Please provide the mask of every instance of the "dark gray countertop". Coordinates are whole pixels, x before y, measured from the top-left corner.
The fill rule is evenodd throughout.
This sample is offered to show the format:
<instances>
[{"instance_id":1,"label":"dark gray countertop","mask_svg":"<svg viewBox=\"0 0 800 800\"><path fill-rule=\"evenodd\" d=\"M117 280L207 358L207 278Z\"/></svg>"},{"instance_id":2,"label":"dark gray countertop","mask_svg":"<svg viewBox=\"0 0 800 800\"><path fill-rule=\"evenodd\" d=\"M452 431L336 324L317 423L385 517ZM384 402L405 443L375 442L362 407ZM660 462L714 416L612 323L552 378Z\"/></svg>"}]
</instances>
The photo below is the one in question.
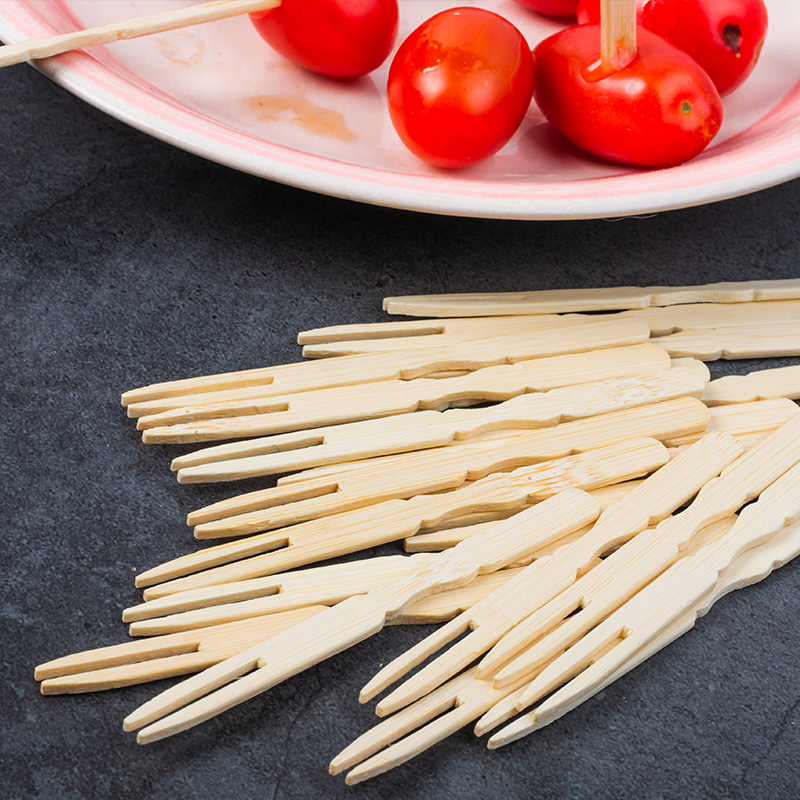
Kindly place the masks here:
<instances>
[{"instance_id":1,"label":"dark gray countertop","mask_svg":"<svg viewBox=\"0 0 800 800\"><path fill-rule=\"evenodd\" d=\"M331 324L382 320L381 299L386 295L785 278L800 275L800 181L739 199L640 219L537 223L433 217L327 198L243 175L162 144L92 109L25 65L0 71L0 94L5 120L0 137L0 307L2 530L4 538L0 636L3 666L0 761L6 798L456 798L466 800L498 797L639 800L643 798L797 798L800 775L800 563L789 564L762 583L726 597L687 635L562 720L521 742L492 753L466 729L400 769L352 789L327 774L327 761L373 722L372 710L357 703L357 690L384 662L424 635L422 628L393 628L184 735L141 748L121 728L122 717L157 691L154 685L83 696L41 697L33 677L33 665L70 652L126 640L120 609L139 601L132 580L136 572L197 547L183 521L187 512L233 490L177 485L167 466L177 449L146 447L119 405L120 391L162 380L298 360L297 331ZM712 363L713 375L752 368L753 364Z\"/></svg>"}]
</instances>

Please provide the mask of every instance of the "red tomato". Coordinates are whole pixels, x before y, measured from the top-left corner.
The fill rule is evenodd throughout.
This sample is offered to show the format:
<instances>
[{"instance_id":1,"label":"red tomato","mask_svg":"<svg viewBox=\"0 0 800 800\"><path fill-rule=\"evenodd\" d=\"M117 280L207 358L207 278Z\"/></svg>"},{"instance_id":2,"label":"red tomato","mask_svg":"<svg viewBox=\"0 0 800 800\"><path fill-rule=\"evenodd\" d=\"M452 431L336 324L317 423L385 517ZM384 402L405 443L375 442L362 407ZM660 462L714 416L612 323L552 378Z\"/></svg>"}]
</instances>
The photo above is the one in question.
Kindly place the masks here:
<instances>
[{"instance_id":1,"label":"red tomato","mask_svg":"<svg viewBox=\"0 0 800 800\"><path fill-rule=\"evenodd\" d=\"M578 4L578 0L515 0L520 4L542 15L557 17L575 17Z\"/></svg>"},{"instance_id":2,"label":"red tomato","mask_svg":"<svg viewBox=\"0 0 800 800\"><path fill-rule=\"evenodd\" d=\"M493 12L477 8L456 8L439 13L424 23L405 40L394 57L389 73L387 96L391 119L401 139L414 154L433 165L450 168L464 167L484 159L496 152L509 140L522 122L532 96L534 79L533 58L524 37L511 23Z\"/></svg>"},{"instance_id":3,"label":"red tomato","mask_svg":"<svg viewBox=\"0 0 800 800\"><path fill-rule=\"evenodd\" d=\"M579 25L563 30L541 42L534 50L536 74L535 99L545 116L572 143L589 152L610 160L645 167L670 167L688 160L699 154L718 132L722 119L722 104L716 89L708 76L691 57L656 35L640 28L637 35L638 53L630 64L617 72L604 72L600 60L600 27L595 25Z\"/></svg>"},{"instance_id":4,"label":"red tomato","mask_svg":"<svg viewBox=\"0 0 800 800\"><path fill-rule=\"evenodd\" d=\"M354 78L364 75L378 67L388 56L396 39L398 16L397 0L282 0L281 4L273 9L250 14L251 21L262 38L280 54L299 66L324 75L337 78Z\"/></svg>"},{"instance_id":5,"label":"red tomato","mask_svg":"<svg viewBox=\"0 0 800 800\"><path fill-rule=\"evenodd\" d=\"M767 33L768 17L764 0L637 0L639 20L643 27L661 36L690 55L708 72L720 94L728 94L742 84L756 65ZM579 23L598 23L600 18L600 0L580 0L577 14Z\"/></svg>"}]
</instances>

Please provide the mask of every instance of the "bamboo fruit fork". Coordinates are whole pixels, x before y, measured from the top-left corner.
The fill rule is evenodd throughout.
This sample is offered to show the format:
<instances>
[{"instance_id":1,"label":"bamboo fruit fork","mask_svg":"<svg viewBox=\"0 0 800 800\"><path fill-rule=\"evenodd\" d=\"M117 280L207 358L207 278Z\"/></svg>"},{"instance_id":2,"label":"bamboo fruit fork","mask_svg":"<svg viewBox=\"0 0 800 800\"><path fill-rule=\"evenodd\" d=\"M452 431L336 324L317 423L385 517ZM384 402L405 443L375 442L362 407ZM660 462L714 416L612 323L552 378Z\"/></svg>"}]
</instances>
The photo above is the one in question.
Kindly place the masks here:
<instances>
[{"instance_id":1,"label":"bamboo fruit fork","mask_svg":"<svg viewBox=\"0 0 800 800\"><path fill-rule=\"evenodd\" d=\"M800 279L772 280L722 283L675 287L619 287L611 288L548 290L531 292L454 294L392 297L385 298L383 305L387 313L417 317L499 316L523 314L553 314L596 311L609 311L693 303L745 303L800 298Z\"/></svg>"},{"instance_id":2,"label":"bamboo fruit fork","mask_svg":"<svg viewBox=\"0 0 800 800\"><path fill-rule=\"evenodd\" d=\"M701 542L697 549L680 560L548 666L525 690L517 701L516 710L520 712L564 682L564 677L576 675L564 688L547 699L541 708L509 725L492 738L489 746L497 747L519 738L564 713L565 703L572 704L575 698L597 690L607 678L622 669L638 650L647 647L660 632L674 625L695 607L708 607L732 586L725 572L737 577L736 561L747 561L748 551L766 546L800 518L800 466L795 466L764 490L757 501L743 510L729 531L708 543ZM755 574L771 571L759 562L756 554ZM492 718L492 728L504 720ZM792 551L798 546L793 536ZM787 556L782 552L777 563Z\"/></svg>"},{"instance_id":3,"label":"bamboo fruit fork","mask_svg":"<svg viewBox=\"0 0 800 800\"><path fill-rule=\"evenodd\" d=\"M688 330L704 330L757 325L800 322L800 300L775 300L752 303L727 304L707 303L654 307L602 314L532 315L452 318L341 325L305 331L298 334L298 344L303 345L303 357L317 358L433 346L535 327L554 326L552 320L562 320L564 324L576 324L603 319L635 319L647 323L651 336L663 336Z\"/></svg>"},{"instance_id":4,"label":"bamboo fruit fork","mask_svg":"<svg viewBox=\"0 0 800 800\"><path fill-rule=\"evenodd\" d=\"M732 375L718 378L707 385L702 398L707 406L717 406L779 398L800 399L800 366L787 366L789 367L772 368L757 370L744 375Z\"/></svg>"},{"instance_id":5,"label":"bamboo fruit fork","mask_svg":"<svg viewBox=\"0 0 800 800\"><path fill-rule=\"evenodd\" d=\"M318 613L330 604L310 604L261 616L253 616L230 622L202 627L85 651L53 660L36 667L35 678L41 682L41 694L69 694L102 691L195 673L237 654ZM468 585L423 598L413 603L389 624L432 624L446 621L470 607L514 576L520 568L508 568L485 575L480 575ZM405 572L418 571L420 561L415 566ZM391 576L384 575L385 582L392 580Z\"/></svg>"},{"instance_id":6,"label":"bamboo fruit fork","mask_svg":"<svg viewBox=\"0 0 800 800\"><path fill-rule=\"evenodd\" d=\"M725 519L705 529L685 555L572 647L555 653L551 658L501 687L482 672L479 666L458 675L360 737L330 763L334 775L366 759L347 778L348 785L357 783L399 765L480 716L475 734L483 735L556 685L566 684L537 708L489 739L490 749L503 745L550 723L621 676L692 627L696 619L727 592L763 578L800 552L800 527L783 528L800 517L800 466L793 466L763 491L758 502L745 509L735 523ZM450 708L448 713L399 741L401 737ZM568 619L553 630L556 635L563 635ZM386 751L369 759L377 750L391 744ZM586 670L571 681L577 669Z\"/></svg>"},{"instance_id":7,"label":"bamboo fruit fork","mask_svg":"<svg viewBox=\"0 0 800 800\"><path fill-rule=\"evenodd\" d=\"M551 498L436 557L416 574L360 597L353 597L245 652L208 669L159 695L128 716L124 724L125 730L135 730L146 725L137 738L143 744L189 728L262 692L308 667L371 636L414 601L430 594L467 584L479 574L498 570L549 542L590 523L600 513L597 501L578 489L568 489Z\"/></svg>"},{"instance_id":8,"label":"bamboo fruit fork","mask_svg":"<svg viewBox=\"0 0 800 800\"><path fill-rule=\"evenodd\" d=\"M420 412L315 429L313 437L306 433L283 435L261 440L257 446L274 451L249 457L243 454L235 458L223 461L213 460L217 453L211 453L211 462L196 454L177 459L172 463L180 483L218 482L294 471L329 464L352 461L390 454L445 446L492 431L537 429L596 415L685 396L701 397L707 382L693 370L671 369L647 375L613 379L536 393L528 393L487 408Z\"/></svg>"},{"instance_id":9,"label":"bamboo fruit fork","mask_svg":"<svg viewBox=\"0 0 800 800\"><path fill-rule=\"evenodd\" d=\"M201 539L247 535L370 505L392 498L404 498L452 489L495 472L499 472L644 436L666 439L706 430L711 412L697 399L684 397L676 399L560 424L556 427L514 433L503 438L457 444L432 450L398 454L308 470L282 479L275 487L224 500L190 514L186 522L195 526L195 536Z\"/></svg>"},{"instance_id":10,"label":"bamboo fruit fork","mask_svg":"<svg viewBox=\"0 0 800 800\"><path fill-rule=\"evenodd\" d=\"M477 667L456 676L429 694L382 721L359 737L331 761L330 772L335 775L358 765L346 778L349 786L376 776L404 763L488 712L501 701L511 700L525 688L528 678L516 685L499 689L493 687L491 679L477 677ZM632 656L617 670L586 686L567 684L559 690L560 700L555 708L546 700L529 714L530 732L551 723L621 677L693 627L697 619L705 614L715 602L731 591L764 579L773 571L800 554L800 524L794 523L769 541L740 555L729 568L721 573L713 591ZM735 520L731 519L716 523L704 531L704 538L729 530ZM488 740L490 749L504 744L499 737ZM387 748L371 759L382 748Z\"/></svg>"},{"instance_id":11,"label":"bamboo fruit fork","mask_svg":"<svg viewBox=\"0 0 800 800\"><path fill-rule=\"evenodd\" d=\"M672 362L653 345L645 344L599 351L595 354L571 354L533 360L512 365L489 367L461 376L438 379L421 378L409 381L393 380L348 387L316 390L267 399L265 403L242 402L193 406L140 418L136 426L143 430L144 443L250 437L298 431L429 410L439 411L454 407L509 400L524 394L569 387L574 385L669 370ZM230 442L230 449L249 447L244 443ZM697 367L682 360L679 364L685 369Z\"/></svg>"},{"instance_id":12,"label":"bamboo fruit fork","mask_svg":"<svg viewBox=\"0 0 800 800\"><path fill-rule=\"evenodd\" d=\"M31 59L36 60L51 57L71 50L145 36L269 9L280 5L280 0L214 0L184 8L157 13L87 29L8 45L0 46L0 67L7 66Z\"/></svg>"},{"instance_id":13,"label":"bamboo fruit fork","mask_svg":"<svg viewBox=\"0 0 800 800\"><path fill-rule=\"evenodd\" d=\"M289 393L397 379L407 380L447 372L472 371L484 367L570 353L593 351L607 347L618 347L647 342L650 329L643 323L632 320L601 321L555 328L545 337L540 331L523 331L418 351L345 357L318 361L309 361L162 383L125 392L121 397L130 417L140 417L185 406Z\"/></svg>"},{"instance_id":14,"label":"bamboo fruit fork","mask_svg":"<svg viewBox=\"0 0 800 800\"><path fill-rule=\"evenodd\" d=\"M500 594L491 596L434 633L380 670L361 692L359 702L367 702L444 646L468 631L468 635L425 667L379 706L379 714L387 713L427 693L485 653L516 625L580 578L597 558L665 519L695 495L703 485L716 476L743 452L738 443L726 434L709 434L645 480L617 504L603 511L591 532L576 542L559 549L551 558L534 563L521 572Z\"/></svg>"},{"instance_id":15,"label":"bamboo fruit fork","mask_svg":"<svg viewBox=\"0 0 800 800\"><path fill-rule=\"evenodd\" d=\"M607 447L537 465L505 475L492 476L455 492L419 496L409 500L394 500L330 517L300 524L275 533L227 543L175 559L139 575L137 585L146 586L145 599L149 600L179 591L258 577L405 538L437 521L478 509L521 510L535 501L544 499L567 487L577 487L584 490L629 480L649 473L666 463L669 457L665 448L653 439L623 440Z\"/></svg>"}]
</instances>

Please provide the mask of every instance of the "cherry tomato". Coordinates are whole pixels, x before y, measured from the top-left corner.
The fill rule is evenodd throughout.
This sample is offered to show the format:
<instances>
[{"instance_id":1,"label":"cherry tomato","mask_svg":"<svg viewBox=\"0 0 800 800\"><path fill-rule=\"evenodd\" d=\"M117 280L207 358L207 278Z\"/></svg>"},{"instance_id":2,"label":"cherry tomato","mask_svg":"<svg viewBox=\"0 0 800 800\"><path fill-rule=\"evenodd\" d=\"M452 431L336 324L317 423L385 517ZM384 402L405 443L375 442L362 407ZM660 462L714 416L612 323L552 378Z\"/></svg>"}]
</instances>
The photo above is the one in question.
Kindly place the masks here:
<instances>
[{"instance_id":1,"label":"cherry tomato","mask_svg":"<svg viewBox=\"0 0 800 800\"><path fill-rule=\"evenodd\" d=\"M638 13L640 24L691 55L709 74L721 95L729 93L742 84L756 65L767 33L768 15L764 0L638 0ZM577 14L579 23L598 23L600 18L600 0L580 0Z\"/></svg>"},{"instance_id":2,"label":"cherry tomato","mask_svg":"<svg viewBox=\"0 0 800 800\"><path fill-rule=\"evenodd\" d=\"M578 0L516 0L516 2L538 13L546 16L561 17L575 17L578 4Z\"/></svg>"},{"instance_id":3,"label":"cherry tomato","mask_svg":"<svg viewBox=\"0 0 800 800\"><path fill-rule=\"evenodd\" d=\"M637 57L620 71L605 71L600 60L600 27L596 25L578 25L561 31L541 42L534 50L536 74L535 99L545 116L569 140L580 148L609 160L645 167L670 167L688 160L699 154L718 132L722 119L722 104L716 89L708 76L690 56L647 30L639 29L637 36Z\"/></svg>"},{"instance_id":4,"label":"cherry tomato","mask_svg":"<svg viewBox=\"0 0 800 800\"><path fill-rule=\"evenodd\" d=\"M480 8L455 8L437 14L424 23L402 43L390 67L387 91L390 117L401 139L416 156L434 165L449 168L464 167L484 159L496 152L510 139L522 121L531 101L534 79L532 54L522 34L509 22L495 13Z\"/></svg>"},{"instance_id":5,"label":"cherry tomato","mask_svg":"<svg viewBox=\"0 0 800 800\"><path fill-rule=\"evenodd\" d=\"M364 75L378 67L388 56L396 39L398 16L397 0L283 0L277 8L250 14L251 21L262 38L280 54L297 65L324 75L337 78L354 78Z\"/></svg>"}]
</instances>

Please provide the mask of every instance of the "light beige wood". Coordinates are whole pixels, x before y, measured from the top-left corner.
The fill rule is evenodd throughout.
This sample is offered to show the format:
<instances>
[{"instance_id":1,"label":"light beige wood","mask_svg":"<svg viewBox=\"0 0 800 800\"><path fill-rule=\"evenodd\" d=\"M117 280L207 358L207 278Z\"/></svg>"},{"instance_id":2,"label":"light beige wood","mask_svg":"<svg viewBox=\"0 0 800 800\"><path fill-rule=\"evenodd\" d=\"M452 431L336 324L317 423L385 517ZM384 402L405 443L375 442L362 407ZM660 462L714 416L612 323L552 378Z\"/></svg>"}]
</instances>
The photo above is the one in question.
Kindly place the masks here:
<instances>
[{"instance_id":1,"label":"light beige wood","mask_svg":"<svg viewBox=\"0 0 800 800\"><path fill-rule=\"evenodd\" d=\"M247 700L311 666L374 634L416 600L428 595L467 584L479 574L496 571L543 545L591 522L599 512L598 504L587 494L576 489L569 489L514 517L434 558L415 574L360 597L353 597L273 637L268 641L216 665L172 688L140 707L125 719L124 729L134 730L147 726L139 732L138 741L146 743L180 732Z\"/></svg>"},{"instance_id":2,"label":"light beige wood","mask_svg":"<svg viewBox=\"0 0 800 800\"><path fill-rule=\"evenodd\" d=\"M137 585L148 586L144 597L149 600L179 591L259 577L401 539L442 520L477 508L520 509L569 487L588 489L620 482L649 473L666 463L669 457L665 448L653 440L626 440L615 445L485 478L456 491L435 495L420 495L408 500L394 500L350 512L305 523L271 534L229 543L175 559L138 576Z\"/></svg>"},{"instance_id":3,"label":"light beige wood","mask_svg":"<svg viewBox=\"0 0 800 800\"><path fill-rule=\"evenodd\" d=\"M572 645L680 557L700 530L713 522L731 515L759 494L800 461L800 417L795 417L757 447L742 456L723 472L719 478L706 484L692 504L684 511L659 525L654 531L643 533L605 559L603 563L507 633L478 666L482 675L495 674L496 685L512 682L522 674L549 659L549 654ZM547 633L549 626L571 615L568 623L560 628L558 634Z\"/></svg>"},{"instance_id":4,"label":"light beige wood","mask_svg":"<svg viewBox=\"0 0 800 800\"><path fill-rule=\"evenodd\" d=\"M735 589L762 579L800 552L800 526L794 525L800 517L800 467L795 466L764 491L757 502L744 509L734 524L715 536L705 538L693 552L682 558L558 658L553 661L526 687L517 700L516 709L522 711L552 689L559 689L531 714L525 715L493 736L489 747L497 747L515 740L556 719L640 662L637 653L650 654L654 642L670 629L683 633L722 596Z\"/></svg>"},{"instance_id":5,"label":"light beige wood","mask_svg":"<svg viewBox=\"0 0 800 800\"><path fill-rule=\"evenodd\" d=\"M46 58L72 50L94 45L111 43L121 40L131 39L276 7L280 4L280 0L216 0L179 9L157 13L83 30L7 45L0 47L0 67L16 64L30 59L35 60Z\"/></svg>"},{"instance_id":6,"label":"light beige wood","mask_svg":"<svg viewBox=\"0 0 800 800\"><path fill-rule=\"evenodd\" d=\"M722 377L710 382L705 389L702 400L709 406L717 406L780 398L800 399L800 365L753 371L745 375L733 375Z\"/></svg>"},{"instance_id":7,"label":"light beige wood","mask_svg":"<svg viewBox=\"0 0 800 800\"><path fill-rule=\"evenodd\" d=\"M383 307L388 313L416 317L444 317L499 316L525 314L546 314L597 311L611 311L691 303L745 303L757 301L795 299L800 298L800 278L769 281L735 282L681 287L618 287L614 288L546 290L537 292L485 293L388 297L384 299Z\"/></svg>"},{"instance_id":8,"label":"light beige wood","mask_svg":"<svg viewBox=\"0 0 800 800\"><path fill-rule=\"evenodd\" d=\"M581 576L597 571L589 568L597 558L614 550L635 537L643 536L648 527L662 521L695 495L699 489L742 453L735 439L723 434L711 434L645 480L619 502L605 510L591 532L579 541L559 549L552 558L535 562L507 585L502 593L488 598L387 665L362 689L360 699L363 703L375 696L445 645L468 630L473 631L382 700L377 710L380 715L391 713L429 692L493 647L518 624L581 581Z\"/></svg>"},{"instance_id":9,"label":"light beige wood","mask_svg":"<svg viewBox=\"0 0 800 800\"><path fill-rule=\"evenodd\" d=\"M769 400L710 408L710 418L706 431L726 432L738 437L745 437L750 434L767 433L774 430L794 417L800 414L800 407L791 400L780 398ZM665 441L668 447L678 448L694 442L698 439L698 434L689 434L684 436L676 437Z\"/></svg>"},{"instance_id":10,"label":"light beige wood","mask_svg":"<svg viewBox=\"0 0 800 800\"><path fill-rule=\"evenodd\" d=\"M452 370L472 371L484 367L556 355L643 343L650 337L646 324L633 320L602 320L597 322L550 329L545 337L538 331L523 331L433 348L309 361L159 384L124 393L121 399L131 417L139 417L186 406L305 391L336 386L349 386L391 379L409 380Z\"/></svg>"},{"instance_id":11,"label":"light beige wood","mask_svg":"<svg viewBox=\"0 0 800 800\"><path fill-rule=\"evenodd\" d=\"M515 433L502 439L460 444L425 451L391 455L330 467L311 469L276 487L235 497L191 513L186 521L195 527L195 536L201 539L248 535L342 511L358 508L391 498L402 498L458 487L467 481L574 452L580 452L637 437L674 438L705 430L711 413L700 401L692 398L679 399L560 424L552 428Z\"/></svg>"},{"instance_id":12,"label":"light beige wood","mask_svg":"<svg viewBox=\"0 0 800 800\"><path fill-rule=\"evenodd\" d=\"M622 69L634 60L637 54L636 19L636 0L600 0L600 25L601 43L600 52L601 62L607 67L616 71Z\"/></svg>"},{"instance_id":13,"label":"light beige wood","mask_svg":"<svg viewBox=\"0 0 800 800\"><path fill-rule=\"evenodd\" d=\"M651 337L651 342L662 347L673 357L692 357L707 361L721 359L738 359L759 358L800 355L800 322L781 322L773 324L748 325L702 330L688 330L661 337Z\"/></svg>"},{"instance_id":14,"label":"light beige wood","mask_svg":"<svg viewBox=\"0 0 800 800\"><path fill-rule=\"evenodd\" d=\"M425 347L538 327L543 328L598 320L598 315L569 314L565 315L527 315L500 317L473 317L336 326L301 333L298 337L305 358L315 358ZM631 318L646 322L652 336L664 336L684 330L699 330L750 325L800 322L800 300L774 300L754 303L703 303L645 308L606 314L604 319Z\"/></svg>"},{"instance_id":15,"label":"light beige wood","mask_svg":"<svg viewBox=\"0 0 800 800\"><path fill-rule=\"evenodd\" d=\"M381 381L364 385L314 390L277 397L188 407L138 419L138 427L145 431L142 438L146 443L170 441L190 432L189 438L201 438L190 425L181 430L175 426L198 421L215 419L217 427L206 431L203 438L258 436L315 428L424 410L442 410L455 406L466 406L489 401L504 401L528 392L545 391L576 384L667 370L671 362L663 350L653 345L644 344L579 354L570 354L480 369L468 374L449 378ZM232 442L211 453L216 457L222 449L250 448L250 443ZM232 426L235 430L231 434L224 431ZM219 420L236 418L224 423ZM251 445L258 450L257 442Z\"/></svg>"},{"instance_id":16,"label":"light beige wood","mask_svg":"<svg viewBox=\"0 0 800 800\"><path fill-rule=\"evenodd\" d=\"M443 412L429 411L327 427L315 430L314 435L304 432L272 437L272 441L261 439L260 446L273 452L185 466L178 460L178 479L180 483L195 483L231 481L404 452L441 447L492 431L535 429L615 411L687 396L700 397L706 382L692 370L670 369L648 375L627 377L522 395L494 406L480 409L451 409Z\"/></svg>"},{"instance_id":17,"label":"light beige wood","mask_svg":"<svg viewBox=\"0 0 800 800\"><path fill-rule=\"evenodd\" d=\"M437 552L454 546L464 539L484 529L498 520L511 515L507 514L503 517L496 517L491 520L472 522L468 524L449 527L445 526L438 526L431 533L417 534L404 540L404 548L408 553L425 552ZM599 502L601 512L620 501L642 483L642 480L632 480L586 491ZM546 550L538 556L551 554ZM561 546L560 542L553 546Z\"/></svg>"},{"instance_id":18,"label":"light beige wood","mask_svg":"<svg viewBox=\"0 0 800 800\"><path fill-rule=\"evenodd\" d=\"M258 641L265 641L277 633L323 610L324 605L306 605L299 608L207 627L90 650L53 660L36 668L35 679L42 681L41 690L45 695L101 691L195 673L247 649ZM389 624L431 624L445 622L497 589L514 576L519 569L509 568L477 577L470 584L421 599L413 603Z\"/></svg>"}]
</instances>

